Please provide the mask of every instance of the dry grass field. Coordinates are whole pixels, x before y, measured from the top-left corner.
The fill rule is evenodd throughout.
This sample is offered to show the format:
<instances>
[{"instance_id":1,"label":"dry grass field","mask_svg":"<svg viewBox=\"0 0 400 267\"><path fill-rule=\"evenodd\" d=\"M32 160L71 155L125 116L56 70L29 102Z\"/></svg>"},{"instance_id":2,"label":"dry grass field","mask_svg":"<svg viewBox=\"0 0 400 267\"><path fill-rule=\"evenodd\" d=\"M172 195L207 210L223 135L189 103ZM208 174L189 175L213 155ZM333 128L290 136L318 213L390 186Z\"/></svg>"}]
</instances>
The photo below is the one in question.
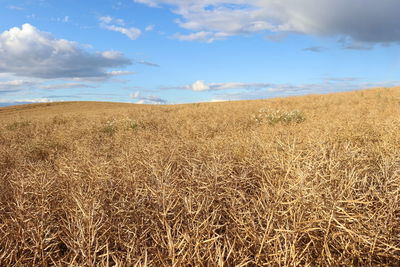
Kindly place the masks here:
<instances>
[{"instance_id":1,"label":"dry grass field","mask_svg":"<svg viewBox=\"0 0 400 267\"><path fill-rule=\"evenodd\" d=\"M0 266L310 266L400 266L400 88L379 88L363 91L251 101L161 106L87 102L67 102L0 108Z\"/></svg>"}]
</instances>

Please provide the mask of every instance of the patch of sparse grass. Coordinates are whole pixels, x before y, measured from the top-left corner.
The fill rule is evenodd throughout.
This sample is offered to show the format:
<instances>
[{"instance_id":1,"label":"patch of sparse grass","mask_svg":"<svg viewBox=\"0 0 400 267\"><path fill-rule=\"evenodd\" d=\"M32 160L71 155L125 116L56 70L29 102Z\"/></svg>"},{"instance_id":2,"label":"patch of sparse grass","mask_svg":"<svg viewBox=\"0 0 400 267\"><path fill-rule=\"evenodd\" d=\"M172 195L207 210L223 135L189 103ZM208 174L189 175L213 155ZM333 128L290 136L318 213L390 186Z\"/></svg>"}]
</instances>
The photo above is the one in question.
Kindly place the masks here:
<instances>
[{"instance_id":1,"label":"patch of sparse grass","mask_svg":"<svg viewBox=\"0 0 400 267\"><path fill-rule=\"evenodd\" d=\"M291 111L273 110L262 108L264 109L260 109L258 113L254 116L254 120L259 123L267 123L273 125L278 123L282 123L287 124L295 123L297 124L305 121L305 116L302 111L295 110Z\"/></svg>"},{"instance_id":2,"label":"patch of sparse grass","mask_svg":"<svg viewBox=\"0 0 400 267\"><path fill-rule=\"evenodd\" d=\"M116 133L117 129L117 125L115 121L107 121L105 125L102 127L101 132L102 132L110 136L114 135Z\"/></svg>"},{"instance_id":3,"label":"patch of sparse grass","mask_svg":"<svg viewBox=\"0 0 400 267\"><path fill-rule=\"evenodd\" d=\"M53 119L53 123L57 125L63 125L67 124L68 120L67 118L61 115L56 115L58 116L54 116Z\"/></svg>"},{"instance_id":4,"label":"patch of sparse grass","mask_svg":"<svg viewBox=\"0 0 400 267\"><path fill-rule=\"evenodd\" d=\"M5 128L8 130L12 131L23 128L27 127L32 123L29 121L15 121L17 122L13 122L9 124L7 124Z\"/></svg>"},{"instance_id":5,"label":"patch of sparse grass","mask_svg":"<svg viewBox=\"0 0 400 267\"><path fill-rule=\"evenodd\" d=\"M137 130L139 126L139 125L136 121L132 120L129 120L127 123L129 129L133 130Z\"/></svg>"}]
</instances>

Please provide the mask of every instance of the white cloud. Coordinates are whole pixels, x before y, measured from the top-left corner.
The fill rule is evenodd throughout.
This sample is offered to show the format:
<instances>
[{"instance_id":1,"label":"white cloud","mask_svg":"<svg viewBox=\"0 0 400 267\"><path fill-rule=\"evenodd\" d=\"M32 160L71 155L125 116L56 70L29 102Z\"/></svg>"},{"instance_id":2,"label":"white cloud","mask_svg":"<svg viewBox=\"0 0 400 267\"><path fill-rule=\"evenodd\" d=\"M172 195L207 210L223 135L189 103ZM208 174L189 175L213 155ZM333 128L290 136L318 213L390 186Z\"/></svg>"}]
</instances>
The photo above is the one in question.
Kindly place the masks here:
<instances>
[{"instance_id":1,"label":"white cloud","mask_svg":"<svg viewBox=\"0 0 400 267\"><path fill-rule=\"evenodd\" d=\"M21 103L25 102L34 103L48 103L53 101L47 98L36 98L34 99L24 99L16 100L13 102Z\"/></svg>"},{"instance_id":2,"label":"white cloud","mask_svg":"<svg viewBox=\"0 0 400 267\"><path fill-rule=\"evenodd\" d=\"M4 99L0 99L0 103L13 103L17 104L22 103L48 103L53 101L47 98L34 98L32 99L18 99L14 100Z\"/></svg>"},{"instance_id":3,"label":"white cloud","mask_svg":"<svg viewBox=\"0 0 400 267\"><path fill-rule=\"evenodd\" d=\"M342 44L342 48L344 49L351 50L369 50L373 49L373 45L370 43L360 42L354 41L348 38L341 38L338 42Z\"/></svg>"},{"instance_id":4,"label":"white cloud","mask_svg":"<svg viewBox=\"0 0 400 267\"><path fill-rule=\"evenodd\" d=\"M130 65L131 61L125 57L119 52L115 51L111 51L91 53L83 49L78 43L62 39L55 39L51 34L41 31L29 24L25 24L20 28L16 27L4 32L0 34L0 73L7 73L19 76L42 78L50 79L53 78L77 78L100 77L107 77L107 69Z\"/></svg>"},{"instance_id":5,"label":"white cloud","mask_svg":"<svg viewBox=\"0 0 400 267\"><path fill-rule=\"evenodd\" d=\"M113 18L109 16L103 16L99 18L99 21L107 24L111 23L113 20Z\"/></svg>"},{"instance_id":6,"label":"white cloud","mask_svg":"<svg viewBox=\"0 0 400 267\"><path fill-rule=\"evenodd\" d=\"M65 83L61 84L56 84L44 85L37 87L40 89L65 89L82 88L94 88L94 86L86 85L88 84L74 83Z\"/></svg>"},{"instance_id":7,"label":"white cloud","mask_svg":"<svg viewBox=\"0 0 400 267\"><path fill-rule=\"evenodd\" d=\"M112 23L123 26L125 25L125 21L123 19L111 17L112 16L101 16L100 18L99 16L99 21L106 24L110 24Z\"/></svg>"},{"instance_id":8,"label":"white cloud","mask_svg":"<svg viewBox=\"0 0 400 267\"><path fill-rule=\"evenodd\" d=\"M126 28L113 25L105 25L104 28L111 31L119 32L127 36L128 38L132 40L136 40L141 34L141 30L133 27L129 28Z\"/></svg>"},{"instance_id":9,"label":"white cloud","mask_svg":"<svg viewBox=\"0 0 400 267\"><path fill-rule=\"evenodd\" d=\"M128 28L126 27L121 27L125 25L125 24L124 20L118 18L114 18L109 16L104 16L99 18L100 24L101 27L108 30L117 32L121 33L125 35L130 39L132 40L136 40L142 33L140 29L133 27ZM117 26L113 24L121 25Z\"/></svg>"},{"instance_id":10,"label":"white cloud","mask_svg":"<svg viewBox=\"0 0 400 267\"><path fill-rule=\"evenodd\" d=\"M270 86L260 90L253 90L231 93L223 93L215 95L215 99L246 100L267 98L296 95L330 93L334 92L351 91L369 88L382 87L392 87L400 85L400 81L376 82L371 83L361 82L354 78L329 78L320 83L304 84L271 84Z\"/></svg>"},{"instance_id":11,"label":"white cloud","mask_svg":"<svg viewBox=\"0 0 400 267\"><path fill-rule=\"evenodd\" d=\"M400 17L398 13L400 9L400 0L366 0L360 1L338 0L135 0L135 2L145 4L152 7L159 7L165 5L172 7L173 12L181 17L177 22L182 28L192 31L185 40L199 40L200 35L222 34L227 36L253 33L267 30L273 32L294 32L322 36L347 36L355 41L362 42L381 43L400 42Z\"/></svg>"},{"instance_id":12,"label":"white cloud","mask_svg":"<svg viewBox=\"0 0 400 267\"><path fill-rule=\"evenodd\" d=\"M245 83L237 82L215 83L206 83L202 80L198 80L192 84L188 85L172 87L164 87L164 89L186 89L194 91L208 91L223 90L236 89L255 90L269 87L272 85L269 83Z\"/></svg>"},{"instance_id":13,"label":"white cloud","mask_svg":"<svg viewBox=\"0 0 400 267\"><path fill-rule=\"evenodd\" d=\"M29 88L37 84L36 82L23 80L11 80L7 81L0 81L0 93L8 92L12 92L21 90Z\"/></svg>"},{"instance_id":14,"label":"white cloud","mask_svg":"<svg viewBox=\"0 0 400 267\"><path fill-rule=\"evenodd\" d=\"M210 43L216 40L220 40L225 39L225 38L230 36L231 34L224 33L220 32L215 33L213 32L199 31L201 32L197 32L185 35L181 34L176 34L175 33L174 38L184 41L197 41Z\"/></svg>"},{"instance_id":15,"label":"white cloud","mask_svg":"<svg viewBox=\"0 0 400 267\"><path fill-rule=\"evenodd\" d=\"M313 52L317 53L322 52L326 50L326 48L319 46L315 46L311 47L308 47L303 49L303 51Z\"/></svg>"},{"instance_id":16,"label":"white cloud","mask_svg":"<svg viewBox=\"0 0 400 267\"><path fill-rule=\"evenodd\" d=\"M190 89L194 91L205 91L210 90L210 87L203 81L199 80L193 83L193 84L189 86Z\"/></svg>"},{"instance_id":17,"label":"white cloud","mask_svg":"<svg viewBox=\"0 0 400 267\"><path fill-rule=\"evenodd\" d=\"M226 102L230 100L222 99L211 99L209 102L215 103L220 102Z\"/></svg>"},{"instance_id":18,"label":"white cloud","mask_svg":"<svg viewBox=\"0 0 400 267\"><path fill-rule=\"evenodd\" d=\"M134 99L138 100L137 104L166 104L167 102L167 100L163 99L158 96L142 96L140 92L138 91L135 92L131 94L131 98Z\"/></svg>"},{"instance_id":19,"label":"white cloud","mask_svg":"<svg viewBox=\"0 0 400 267\"><path fill-rule=\"evenodd\" d=\"M155 67L159 67L161 66L155 63L144 61L142 60L137 62L138 64L150 66Z\"/></svg>"},{"instance_id":20,"label":"white cloud","mask_svg":"<svg viewBox=\"0 0 400 267\"><path fill-rule=\"evenodd\" d=\"M157 1L149 0L134 0L134 2L139 3L145 4L151 7L158 7L158 6L156 2Z\"/></svg>"},{"instance_id":21,"label":"white cloud","mask_svg":"<svg viewBox=\"0 0 400 267\"><path fill-rule=\"evenodd\" d=\"M328 77L324 78L325 81L330 82L354 82L360 80L359 78L353 77Z\"/></svg>"},{"instance_id":22,"label":"white cloud","mask_svg":"<svg viewBox=\"0 0 400 267\"><path fill-rule=\"evenodd\" d=\"M120 76L131 75L136 74L135 72L127 71L113 71L106 73L110 76Z\"/></svg>"},{"instance_id":23,"label":"white cloud","mask_svg":"<svg viewBox=\"0 0 400 267\"><path fill-rule=\"evenodd\" d=\"M376 87L391 87L400 85L400 81L376 82L369 83L361 81L360 78L350 77L325 77L319 83L299 84L285 84L263 83L245 83L237 82L215 83L206 83L200 80L192 84L188 85L172 87L165 87L159 88L164 90L173 89L182 89L200 92L208 91L219 92L214 94L212 101L222 100L226 101L233 100L260 99L263 98L294 95L299 95L309 93L324 93L331 92L348 91ZM237 90L236 92L228 91L226 90Z\"/></svg>"},{"instance_id":24,"label":"white cloud","mask_svg":"<svg viewBox=\"0 0 400 267\"><path fill-rule=\"evenodd\" d=\"M20 86L28 84L31 84L31 82L29 82L22 80L13 80L9 81L4 81L0 82L0 86Z\"/></svg>"},{"instance_id":25,"label":"white cloud","mask_svg":"<svg viewBox=\"0 0 400 267\"><path fill-rule=\"evenodd\" d=\"M145 31L153 31L155 27L154 25L149 25L145 27Z\"/></svg>"},{"instance_id":26,"label":"white cloud","mask_svg":"<svg viewBox=\"0 0 400 267\"><path fill-rule=\"evenodd\" d=\"M16 10L21 11L25 9L19 6L11 5L10 4L7 8L12 10Z\"/></svg>"},{"instance_id":27,"label":"white cloud","mask_svg":"<svg viewBox=\"0 0 400 267\"><path fill-rule=\"evenodd\" d=\"M131 94L131 98L135 99L139 98L140 94L140 93L141 92L137 91Z\"/></svg>"}]
</instances>

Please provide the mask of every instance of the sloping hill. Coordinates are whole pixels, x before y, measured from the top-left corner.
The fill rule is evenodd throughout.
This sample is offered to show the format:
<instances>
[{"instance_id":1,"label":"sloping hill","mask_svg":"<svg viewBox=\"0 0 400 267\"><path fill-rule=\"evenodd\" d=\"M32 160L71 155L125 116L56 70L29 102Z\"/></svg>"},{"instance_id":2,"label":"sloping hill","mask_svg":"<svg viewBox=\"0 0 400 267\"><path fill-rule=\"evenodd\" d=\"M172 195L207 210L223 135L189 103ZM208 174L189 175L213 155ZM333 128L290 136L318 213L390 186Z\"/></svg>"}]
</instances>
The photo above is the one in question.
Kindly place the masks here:
<instances>
[{"instance_id":1,"label":"sloping hill","mask_svg":"<svg viewBox=\"0 0 400 267\"><path fill-rule=\"evenodd\" d=\"M91 102L68 102L28 105L0 108L0 265L100 265L161 265L196 266L214 265L240 266L253 265L292 266L299 265L346 266L399 265L400 259L400 88L380 88L364 91L263 100L162 106Z\"/></svg>"}]
</instances>

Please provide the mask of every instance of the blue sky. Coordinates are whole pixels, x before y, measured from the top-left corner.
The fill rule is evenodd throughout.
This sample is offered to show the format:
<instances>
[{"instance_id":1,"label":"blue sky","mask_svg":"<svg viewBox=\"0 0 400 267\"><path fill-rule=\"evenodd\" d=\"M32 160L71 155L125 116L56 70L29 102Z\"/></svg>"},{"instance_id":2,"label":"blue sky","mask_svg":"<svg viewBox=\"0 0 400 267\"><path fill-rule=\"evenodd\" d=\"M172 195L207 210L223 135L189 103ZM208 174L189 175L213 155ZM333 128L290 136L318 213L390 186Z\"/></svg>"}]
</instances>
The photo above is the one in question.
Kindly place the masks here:
<instances>
[{"instance_id":1,"label":"blue sky","mask_svg":"<svg viewBox=\"0 0 400 267\"><path fill-rule=\"evenodd\" d=\"M213 101L256 99L280 96L335 92L380 86L400 85L400 17L397 13L400 8L400 2L396 0L199 0L127 0L123 1L105 0L89 1L67 0L0 0L0 103L7 104L35 102L91 100L157 104L168 104Z\"/></svg>"}]
</instances>

